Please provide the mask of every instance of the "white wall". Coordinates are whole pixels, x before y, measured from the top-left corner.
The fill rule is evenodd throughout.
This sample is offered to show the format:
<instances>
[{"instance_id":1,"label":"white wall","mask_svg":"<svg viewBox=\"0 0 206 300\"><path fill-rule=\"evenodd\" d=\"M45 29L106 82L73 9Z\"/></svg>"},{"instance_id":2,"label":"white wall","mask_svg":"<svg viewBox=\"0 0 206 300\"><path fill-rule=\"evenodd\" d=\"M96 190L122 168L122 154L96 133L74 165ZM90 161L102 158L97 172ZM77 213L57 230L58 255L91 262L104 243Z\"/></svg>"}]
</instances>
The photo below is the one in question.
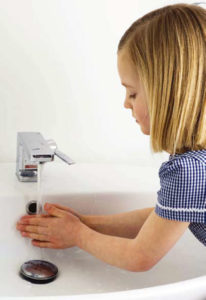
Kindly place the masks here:
<instances>
[{"instance_id":1,"label":"white wall","mask_svg":"<svg viewBox=\"0 0 206 300\"><path fill-rule=\"evenodd\" d=\"M149 143L149 137L143 134L140 127L132 117L131 109L124 109L125 88L121 86L117 68L117 45L125 30L138 18L149 11L169 4L183 1L93 0L0 0L0 146L0 162L16 162L16 136L18 131L40 131L46 139L54 138L60 150L66 153L76 162L125 162L146 165L152 164L157 165L168 159L169 154L165 152L153 155L150 150Z\"/></svg>"}]
</instances>

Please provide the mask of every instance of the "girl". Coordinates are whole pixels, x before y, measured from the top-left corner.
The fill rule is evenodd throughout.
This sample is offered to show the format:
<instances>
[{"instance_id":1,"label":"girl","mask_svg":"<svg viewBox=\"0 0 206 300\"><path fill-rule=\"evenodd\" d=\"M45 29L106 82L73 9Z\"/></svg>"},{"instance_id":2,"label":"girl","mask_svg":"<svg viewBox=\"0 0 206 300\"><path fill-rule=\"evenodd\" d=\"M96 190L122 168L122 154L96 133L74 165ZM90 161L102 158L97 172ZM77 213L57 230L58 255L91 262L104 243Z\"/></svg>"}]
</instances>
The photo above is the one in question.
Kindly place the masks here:
<instances>
[{"instance_id":1,"label":"girl","mask_svg":"<svg viewBox=\"0 0 206 300\"><path fill-rule=\"evenodd\" d=\"M153 11L134 22L124 34L119 43L117 55L118 59L118 70L122 83L126 88L125 107L131 109L133 116L141 127L143 133L150 136L151 146L155 153L165 151L170 154L168 161L164 162L159 169L160 187L155 207L140 209L124 213L112 215L82 215L67 207L56 204L47 203L44 207L47 214L32 216L23 216L17 224L17 228L21 233L23 237L31 238L34 246L46 248L62 249L77 246L109 264L134 272L143 272L149 270L159 262L177 242L188 228L201 243L206 247L206 77L206 11L197 5L183 4L169 5Z\"/></svg>"}]
</instances>

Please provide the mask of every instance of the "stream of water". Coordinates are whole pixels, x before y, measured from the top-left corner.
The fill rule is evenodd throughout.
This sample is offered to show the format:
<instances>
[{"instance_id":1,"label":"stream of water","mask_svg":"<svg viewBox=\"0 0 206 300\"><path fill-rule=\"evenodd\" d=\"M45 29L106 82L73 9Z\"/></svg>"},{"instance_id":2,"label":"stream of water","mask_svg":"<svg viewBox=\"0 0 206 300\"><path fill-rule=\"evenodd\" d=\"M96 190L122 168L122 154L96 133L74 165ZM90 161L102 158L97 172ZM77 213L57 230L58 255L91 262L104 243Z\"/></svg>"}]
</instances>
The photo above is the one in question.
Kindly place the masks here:
<instances>
[{"instance_id":1,"label":"stream of water","mask_svg":"<svg viewBox=\"0 0 206 300\"><path fill-rule=\"evenodd\" d=\"M36 214L42 214L44 213L43 206L44 206L42 194L42 174L44 166L44 163L40 163L38 164L37 179L37 209ZM43 248L39 248L40 250L40 259L45 259L45 249Z\"/></svg>"},{"instance_id":2,"label":"stream of water","mask_svg":"<svg viewBox=\"0 0 206 300\"><path fill-rule=\"evenodd\" d=\"M37 180L37 211L36 213L38 214L42 214L43 210L42 191L42 175L44 164L39 163L38 165Z\"/></svg>"}]
</instances>

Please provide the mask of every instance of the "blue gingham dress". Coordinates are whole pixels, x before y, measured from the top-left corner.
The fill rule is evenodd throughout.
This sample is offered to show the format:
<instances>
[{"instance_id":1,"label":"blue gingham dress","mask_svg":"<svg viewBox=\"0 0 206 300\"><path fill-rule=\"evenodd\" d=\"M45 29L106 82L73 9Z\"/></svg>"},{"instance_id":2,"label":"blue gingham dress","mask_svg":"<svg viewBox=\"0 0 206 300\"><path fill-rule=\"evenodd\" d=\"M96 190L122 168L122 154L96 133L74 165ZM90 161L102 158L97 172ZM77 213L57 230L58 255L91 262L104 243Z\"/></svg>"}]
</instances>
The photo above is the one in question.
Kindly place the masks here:
<instances>
[{"instance_id":1,"label":"blue gingham dress","mask_svg":"<svg viewBox=\"0 0 206 300\"><path fill-rule=\"evenodd\" d=\"M157 202L155 208L156 214L164 218L181 221L190 222L189 227L190 230L199 241L206 247L206 149L202 150L188 151L182 154L169 155L169 161L163 162L159 170L160 185L160 189L157 193Z\"/></svg>"}]
</instances>

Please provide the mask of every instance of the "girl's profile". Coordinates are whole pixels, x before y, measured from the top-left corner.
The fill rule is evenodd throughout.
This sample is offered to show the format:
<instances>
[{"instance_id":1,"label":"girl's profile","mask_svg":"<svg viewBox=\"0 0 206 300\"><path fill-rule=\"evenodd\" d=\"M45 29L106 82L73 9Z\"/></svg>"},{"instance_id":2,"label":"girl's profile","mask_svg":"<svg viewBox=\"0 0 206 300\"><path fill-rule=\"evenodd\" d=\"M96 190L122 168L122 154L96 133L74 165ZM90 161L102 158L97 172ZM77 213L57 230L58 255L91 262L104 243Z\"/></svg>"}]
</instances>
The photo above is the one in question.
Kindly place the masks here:
<instances>
[{"instance_id":1,"label":"girl's profile","mask_svg":"<svg viewBox=\"0 0 206 300\"><path fill-rule=\"evenodd\" d=\"M120 39L117 49L117 66L121 83L125 88L124 108L131 109L131 115L137 122L137 128L141 130L143 134L150 136L150 145L153 152L166 152L170 155L168 161L163 162L159 170L160 188L157 192L157 201L155 206L114 215L82 215L68 207L57 204L45 204L46 215L29 216L23 216L16 225L24 237L32 238L33 246L47 248L62 249L77 246L107 263L120 268L135 272L145 272L154 267L170 250L188 229L201 244L206 246L206 200L205 196L206 186L206 21L206 9L192 4L181 3L162 7L152 11L133 22Z\"/></svg>"}]
</instances>

